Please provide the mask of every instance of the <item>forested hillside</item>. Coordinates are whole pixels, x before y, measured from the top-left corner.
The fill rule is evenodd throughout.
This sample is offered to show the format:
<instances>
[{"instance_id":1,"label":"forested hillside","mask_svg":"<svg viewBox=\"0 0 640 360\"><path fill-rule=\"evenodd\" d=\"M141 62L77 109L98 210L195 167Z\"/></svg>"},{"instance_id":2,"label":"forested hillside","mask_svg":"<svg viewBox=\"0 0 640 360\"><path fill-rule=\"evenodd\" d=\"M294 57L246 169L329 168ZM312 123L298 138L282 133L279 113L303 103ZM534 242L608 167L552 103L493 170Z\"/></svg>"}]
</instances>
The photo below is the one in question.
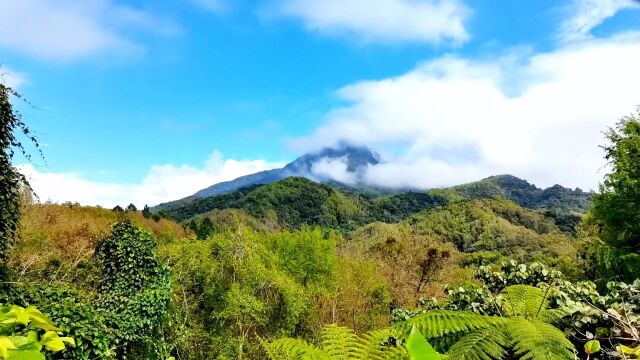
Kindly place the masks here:
<instances>
[{"instance_id":1,"label":"forested hillside","mask_svg":"<svg viewBox=\"0 0 640 360\"><path fill-rule=\"evenodd\" d=\"M0 85L3 123L1 205L0 359L444 359L630 359L640 352L640 290L638 252L640 201L640 118L625 118L607 133L606 158L612 165L599 193L592 194L556 186L543 190L513 176L499 176L447 189L389 194L343 188L296 177L171 206L155 212L130 206L107 209L72 204L39 203L31 194L26 182L11 165L10 145L18 143L12 134L23 128Z\"/></svg>"},{"instance_id":2,"label":"forested hillside","mask_svg":"<svg viewBox=\"0 0 640 360\"><path fill-rule=\"evenodd\" d=\"M401 221L423 210L468 199L506 198L526 208L545 211L547 216L556 218L564 231L573 231L576 224L591 202L591 193L556 186L543 190L513 176L504 175L493 177L473 183L445 189L438 189L422 192L402 192L395 194L386 194L366 189L360 190L334 184L323 184L314 182L305 178L292 177L269 184L250 186L228 194L192 199L164 205L160 208L164 214L181 222L195 217L194 224L203 219L203 215L215 210L232 209L242 209L252 216L267 221L278 223L282 227L295 229L304 225L328 227L348 232L359 226L378 221L392 223Z\"/></svg>"}]
</instances>

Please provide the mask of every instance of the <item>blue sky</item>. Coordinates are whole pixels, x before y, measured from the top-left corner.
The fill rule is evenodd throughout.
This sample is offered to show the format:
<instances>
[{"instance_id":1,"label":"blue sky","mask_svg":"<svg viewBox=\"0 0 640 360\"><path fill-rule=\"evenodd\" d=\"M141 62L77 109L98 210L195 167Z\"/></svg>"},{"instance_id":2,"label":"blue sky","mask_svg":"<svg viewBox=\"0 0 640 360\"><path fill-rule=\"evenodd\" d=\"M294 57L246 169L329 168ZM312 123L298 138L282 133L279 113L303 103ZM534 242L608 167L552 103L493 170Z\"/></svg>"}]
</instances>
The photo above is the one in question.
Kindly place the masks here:
<instances>
[{"instance_id":1,"label":"blue sky","mask_svg":"<svg viewBox=\"0 0 640 360\"><path fill-rule=\"evenodd\" d=\"M363 0L262 0L121 1L113 0L0 0L0 60L5 81L19 89L37 108L17 105L43 144L46 160L23 166L42 199L109 205L122 202L155 203L190 194L209 184L286 163L301 153L346 140L373 147L385 156L386 166L371 170L370 182L390 185L445 186L507 171L546 187L555 183L594 189L601 176L600 131L634 109L640 98L628 91L639 74L632 62L620 59L640 54L640 13L636 0L522 1L502 2L479 0L381 0L374 3ZM331 171L344 171L341 164L332 164Z\"/></svg>"}]
</instances>

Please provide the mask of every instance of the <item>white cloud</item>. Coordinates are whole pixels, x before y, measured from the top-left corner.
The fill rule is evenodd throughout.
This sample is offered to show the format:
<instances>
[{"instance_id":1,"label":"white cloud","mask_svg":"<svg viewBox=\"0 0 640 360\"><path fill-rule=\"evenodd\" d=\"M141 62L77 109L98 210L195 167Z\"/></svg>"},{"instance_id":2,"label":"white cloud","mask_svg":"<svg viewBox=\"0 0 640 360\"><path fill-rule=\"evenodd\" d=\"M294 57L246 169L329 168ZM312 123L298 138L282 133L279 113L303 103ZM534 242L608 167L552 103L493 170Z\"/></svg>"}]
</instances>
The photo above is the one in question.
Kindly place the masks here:
<instances>
[{"instance_id":1,"label":"white cloud","mask_svg":"<svg viewBox=\"0 0 640 360\"><path fill-rule=\"evenodd\" d=\"M25 75L14 71L12 69L5 66L0 66L0 82L9 87L15 89L19 87L27 81Z\"/></svg>"},{"instance_id":2,"label":"white cloud","mask_svg":"<svg viewBox=\"0 0 640 360\"><path fill-rule=\"evenodd\" d=\"M140 30L165 35L172 35L180 33L180 28L174 22L131 7L115 4L108 0L20 0L18 1L0 1L0 47L40 58L60 60L70 60L96 54L102 52L115 50L129 52L139 51L142 47L128 36L134 31Z\"/></svg>"},{"instance_id":3,"label":"white cloud","mask_svg":"<svg viewBox=\"0 0 640 360\"><path fill-rule=\"evenodd\" d=\"M566 10L572 14L561 26L560 35L561 40L569 42L572 41L579 41L591 38L591 31L609 18L612 17L621 10L633 8L640 9L640 3L636 0L574 0L573 4Z\"/></svg>"},{"instance_id":4,"label":"white cloud","mask_svg":"<svg viewBox=\"0 0 640 360\"><path fill-rule=\"evenodd\" d=\"M139 207L145 204L153 205L163 202L179 199L193 194L199 190L219 182L231 180L244 175L282 166L284 164L267 162L263 160L243 160L225 159L216 150L202 167L195 167L187 165L178 166L169 164L153 166L145 177L140 183L128 184L97 182L84 179L78 173L57 173L39 170L28 164L18 166L21 172L30 180L31 184L41 201L63 202L67 201L78 202L85 205L100 205L106 207L112 207L118 204L122 206L132 203Z\"/></svg>"},{"instance_id":5,"label":"white cloud","mask_svg":"<svg viewBox=\"0 0 640 360\"><path fill-rule=\"evenodd\" d=\"M458 0L376 0L374 4L369 0L277 0L275 7L278 15L301 19L309 29L327 34L346 35L365 42L431 42L436 43L445 40L460 42L467 40L469 36L464 26L464 21L470 14L470 10Z\"/></svg>"},{"instance_id":6,"label":"white cloud","mask_svg":"<svg viewBox=\"0 0 640 360\"><path fill-rule=\"evenodd\" d=\"M602 175L603 155L598 146L604 142L602 132L622 116L631 113L640 101L636 87L640 80L637 61L640 57L640 33L627 33L612 38L590 41L561 48L551 52L526 55L516 62L511 55L488 61L473 60L456 57L445 57L430 61L401 76L375 81L360 82L341 89L338 94L350 104L330 112L324 124L308 137L293 140L291 146L301 152L338 144L343 141L385 149L407 149L401 156L387 157L387 163L370 168L367 181L381 185L431 187L456 184L496 174L509 173L523 177L541 186L560 184L594 189Z\"/></svg>"},{"instance_id":7,"label":"white cloud","mask_svg":"<svg viewBox=\"0 0 640 360\"><path fill-rule=\"evenodd\" d=\"M359 173L349 172L348 169L347 157L337 158L331 158L325 157L312 164L310 175L321 181L328 179L337 181L345 184L352 185L356 183L360 180L358 177Z\"/></svg>"}]
</instances>

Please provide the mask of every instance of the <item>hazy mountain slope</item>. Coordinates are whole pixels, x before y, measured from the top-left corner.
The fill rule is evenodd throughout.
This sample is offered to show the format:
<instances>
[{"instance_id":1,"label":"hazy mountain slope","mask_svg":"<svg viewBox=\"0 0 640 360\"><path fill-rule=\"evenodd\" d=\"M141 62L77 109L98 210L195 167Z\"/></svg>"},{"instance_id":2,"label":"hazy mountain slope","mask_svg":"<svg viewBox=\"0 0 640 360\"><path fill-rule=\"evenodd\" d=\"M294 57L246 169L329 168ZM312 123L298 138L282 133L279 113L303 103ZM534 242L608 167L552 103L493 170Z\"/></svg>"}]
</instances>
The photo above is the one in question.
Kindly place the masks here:
<instances>
[{"instance_id":1,"label":"hazy mountain slope","mask_svg":"<svg viewBox=\"0 0 640 360\"><path fill-rule=\"evenodd\" d=\"M338 148L328 148L316 153L307 154L300 157L282 168L265 171L240 177L234 180L216 184L195 193L195 197L204 197L222 194L232 192L241 188L253 185L264 184L268 184L289 177L295 176L304 177L320 181L331 180L330 178L323 178L322 175L314 172L314 166L324 160L340 160L345 162L348 172L356 176L360 173L369 165L375 165L379 163L378 156L366 147L343 146Z\"/></svg>"}]
</instances>

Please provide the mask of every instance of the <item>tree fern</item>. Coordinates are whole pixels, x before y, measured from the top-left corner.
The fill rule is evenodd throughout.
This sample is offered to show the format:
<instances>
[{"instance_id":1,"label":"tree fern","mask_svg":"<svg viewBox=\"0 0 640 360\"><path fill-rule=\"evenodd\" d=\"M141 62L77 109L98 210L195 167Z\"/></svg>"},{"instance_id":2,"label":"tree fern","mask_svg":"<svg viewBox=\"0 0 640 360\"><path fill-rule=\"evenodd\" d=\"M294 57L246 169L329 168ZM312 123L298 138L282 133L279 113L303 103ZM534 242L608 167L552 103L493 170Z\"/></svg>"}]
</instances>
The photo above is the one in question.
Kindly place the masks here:
<instances>
[{"instance_id":1,"label":"tree fern","mask_svg":"<svg viewBox=\"0 0 640 360\"><path fill-rule=\"evenodd\" d=\"M447 355L450 359L463 360L468 359L479 360L506 359L510 348L519 359L574 359L574 347L561 331L550 324L566 315L562 310L548 309L548 301L545 290L525 285L515 285L505 289L502 294L505 300L503 307L508 317L485 316L469 312L447 311L428 311L397 326L405 332L409 329L415 327L430 341L436 341L440 338L457 337L455 343L448 347Z\"/></svg>"},{"instance_id":2,"label":"tree fern","mask_svg":"<svg viewBox=\"0 0 640 360\"><path fill-rule=\"evenodd\" d=\"M510 318L507 324L507 330L514 342L513 349L515 350L515 354L523 360L536 360L575 359L573 345L565 336L563 332L551 325L538 320L530 320L520 317Z\"/></svg>"},{"instance_id":3,"label":"tree fern","mask_svg":"<svg viewBox=\"0 0 640 360\"><path fill-rule=\"evenodd\" d=\"M516 358L523 360L575 360L575 348L560 330L549 324L567 315L559 309L549 309L546 291L526 285L517 285L506 288L502 294L505 300L503 306L506 317L480 315L472 312L437 310L420 314L389 329L371 332L361 337L349 329L335 325L326 326L321 337L321 346L317 347L300 340L288 339L277 340L265 346L270 358L276 360L338 359L343 360L371 359L375 360L406 359L439 359L440 355L423 338L436 343L441 340L455 340L452 345L446 345L447 350L446 358L453 360L496 360ZM405 348L405 344L410 343L416 346Z\"/></svg>"},{"instance_id":4,"label":"tree fern","mask_svg":"<svg viewBox=\"0 0 640 360\"><path fill-rule=\"evenodd\" d=\"M509 316L521 316L529 319L533 319L537 318L540 312L548 308L548 300L546 292L539 288L526 285L514 285L506 288L502 293L506 300L504 307Z\"/></svg>"},{"instance_id":5,"label":"tree fern","mask_svg":"<svg viewBox=\"0 0 640 360\"><path fill-rule=\"evenodd\" d=\"M277 360L312 360L316 359L323 360L328 360L332 358L325 352L311 344L299 339L283 338L263 345L270 359Z\"/></svg>"},{"instance_id":6,"label":"tree fern","mask_svg":"<svg viewBox=\"0 0 640 360\"><path fill-rule=\"evenodd\" d=\"M472 312L444 310L434 310L418 315L411 319L399 325L407 334L414 326L427 339L437 338L456 334L460 334L496 326L504 323L505 319L500 317L481 315Z\"/></svg>"},{"instance_id":7,"label":"tree fern","mask_svg":"<svg viewBox=\"0 0 640 360\"><path fill-rule=\"evenodd\" d=\"M331 360L362 360L366 359L377 360L400 360L406 358L407 353L403 346L396 344L394 329L379 330L370 332L360 337L348 328L335 325L328 325L322 331L320 348L301 340L285 338L263 345L270 359L277 360L306 360L310 359Z\"/></svg>"},{"instance_id":8,"label":"tree fern","mask_svg":"<svg viewBox=\"0 0 640 360\"><path fill-rule=\"evenodd\" d=\"M490 327L474 331L462 337L451 347L447 353L450 359L465 360L485 360L500 359L504 358L507 354L506 348L511 344L511 340L503 327Z\"/></svg>"},{"instance_id":9,"label":"tree fern","mask_svg":"<svg viewBox=\"0 0 640 360\"><path fill-rule=\"evenodd\" d=\"M406 351L404 347L399 344L397 340L399 337L397 332L392 329L384 329L368 332L362 336L364 347L363 359L380 360L398 360L406 358Z\"/></svg>"},{"instance_id":10,"label":"tree fern","mask_svg":"<svg viewBox=\"0 0 640 360\"><path fill-rule=\"evenodd\" d=\"M325 327L322 333L321 339L322 349L333 359L339 359L350 360L361 359L365 351L365 347L362 340L355 334L353 330L333 324Z\"/></svg>"}]
</instances>

